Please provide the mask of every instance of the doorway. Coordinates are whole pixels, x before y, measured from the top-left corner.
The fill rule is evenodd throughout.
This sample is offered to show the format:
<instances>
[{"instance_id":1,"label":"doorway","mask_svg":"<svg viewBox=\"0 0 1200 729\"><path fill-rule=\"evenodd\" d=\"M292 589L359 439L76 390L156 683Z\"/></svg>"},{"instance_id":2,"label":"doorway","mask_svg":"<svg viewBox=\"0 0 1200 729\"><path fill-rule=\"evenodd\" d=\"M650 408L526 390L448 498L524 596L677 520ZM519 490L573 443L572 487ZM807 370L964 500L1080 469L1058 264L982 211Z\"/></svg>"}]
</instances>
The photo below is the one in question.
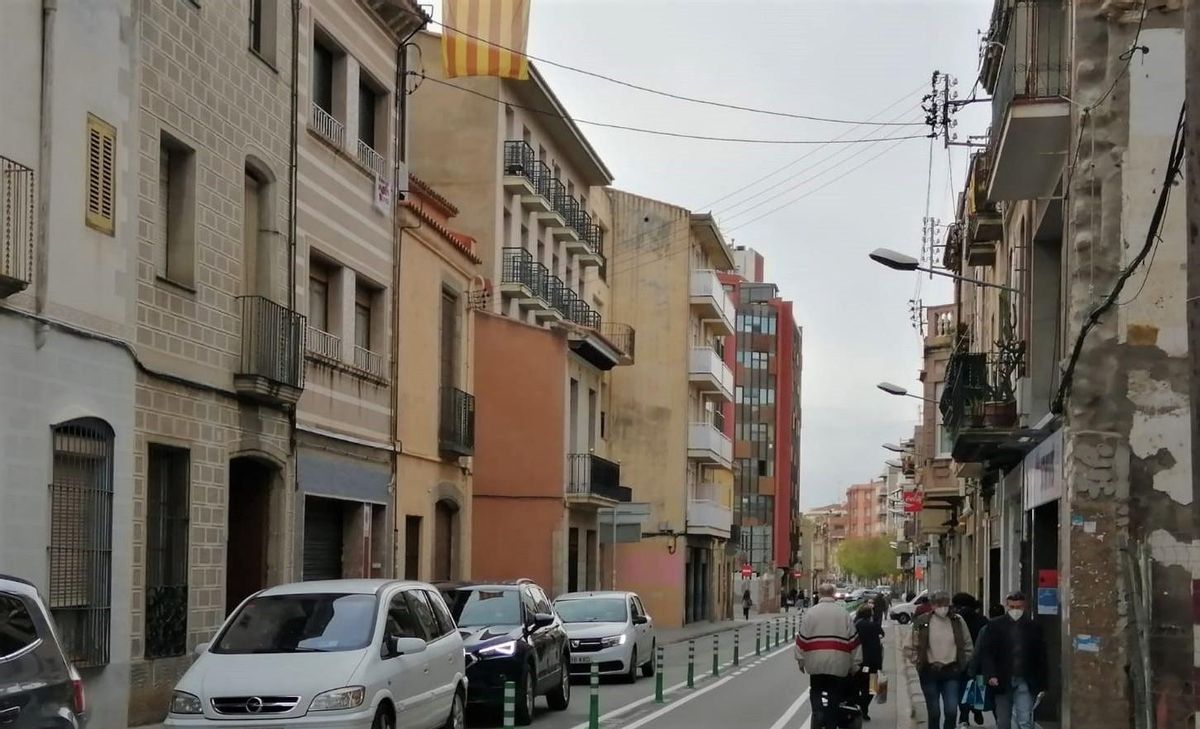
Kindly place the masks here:
<instances>
[{"instance_id":1,"label":"doorway","mask_svg":"<svg viewBox=\"0 0 1200 729\"><path fill-rule=\"evenodd\" d=\"M227 509L228 521L226 552L226 614L230 614L246 597L267 586L271 488L278 470L263 461L246 456L230 460Z\"/></svg>"},{"instance_id":2,"label":"doorway","mask_svg":"<svg viewBox=\"0 0 1200 729\"><path fill-rule=\"evenodd\" d=\"M405 565L404 569L405 579L414 580L420 579L420 549L422 516L406 515L405 520Z\"/></svg>"},{"instance_id":3,"label":"doorway","mask_svg":"<svg viewBox=\"0 0 1200 729\"><path fill-rule=\"evenodd\" d=\"M455 557L456 527L458 508L455 503L445 500L437 501L435 508L434 561L433 580L450 580L455 578Z\"/></svg>"}]
</instances>

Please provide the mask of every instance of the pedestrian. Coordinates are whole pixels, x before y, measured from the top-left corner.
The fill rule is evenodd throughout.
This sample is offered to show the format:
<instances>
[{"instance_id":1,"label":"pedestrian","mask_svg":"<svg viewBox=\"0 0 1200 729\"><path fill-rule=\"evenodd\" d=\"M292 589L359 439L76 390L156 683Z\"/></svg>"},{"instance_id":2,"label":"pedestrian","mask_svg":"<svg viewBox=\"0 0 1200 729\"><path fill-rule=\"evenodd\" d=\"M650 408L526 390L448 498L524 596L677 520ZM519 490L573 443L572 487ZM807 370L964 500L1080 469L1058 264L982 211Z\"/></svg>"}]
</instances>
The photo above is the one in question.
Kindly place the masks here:
<instances>
[{"instance_id":1,"label":"pedestrian","mask_svg":"<svg viewBox=\"0 0 1200 729\"><path fill-rule=\"evenodd\" d=\"M798 593L798 606L801 608L806 608L808 605L806 597L806 592L804 589L800 589Z\"/></svg>"},{"instance_id":2,"label":"pedestrian","mask_svg":"<svg viewBox=\"0 0 1200 729\"><path fill-rule=\"evenodd\" d=\"M747 587L744 591L742 598L742 606L744 619L748 621L753 602L750 591Z\"/></svg>"},{"instance_id":3,"label":"pedestrian","mask_svg":"<svg viewBox=\"0 0 1200 729\"><path fill-rule=\"evenodd\" d=\"M887 597L883 592L879 592L872 598L871 602L873 609L873 619L877 625L882 625L883 618L887 616L890 605Z\"/></svg>"},{"instance_id":4,"label":"pedestrian","mask_svg":"<svg viewBox=\"0 0 1200 729\"><path fill-rule=\"evenodd\" d=\"M788 592L788 601L791 607L799 608L799 591L794 587Z\"/></svg>"},{"instance_id":5,"label":"pedestrian","mask_svg":"<svg viewBox=\"0 0 1200 729\"><path fill-rule=\"evenodd\" d=\"M836 729L842 701L851 677L858 672L862 664L862 646L852 617L835 598L836 587L825 582L818 589L818 602L804 613L794 651L799 669L809 675L814 720L813 729Z\"/></svg>"},{"instance_id":6,"label":"pedestrian","mask_svg":"<svg viewBox=\"0 0 1200 729\"><path fill-rule=\"evenodd\" d=\"M914 622L912 645L913 658L926 702L930 729L955 729L961 692L960 675L970 664L973 645L968 627L963 619L950 611L950 595L942 590L930 595L931 611L916 618Z\"/></svg>"},{"instance_id":7,"label":"pedestrian","mask_svg":"<svg viewBox=\"0 0 1200 729\"><path fill-rule=\"evenodd\" d=\"M872 700L871 685L871 676L882 670L884 650L882 640L884 636L883 628L873 617L874 607L869 603L865 603L856 610L855 628L858 633L862 648L862 663L860 671L854 675L863 720L870 720L869 707Z\"/></svg>"},{"instance_id":8,"label":"pedestrian","mask_svg":"<svg viewBox=\"0 0 1200 729\"><path fill-rule=\"evenodd\" d=\"M994 698L997 729L1034 729L1033 714L1036 698L1046 686L1044 672L1046 653L1041 628L1028 614L1026 597L1023 592L1013 591L1005 598L1006 615L994 618L988 622L981 644L981 671Z\"/></svg>"},{"instance_id":9,"label":"pedestrian","mask_svg":"<svg viewBox=\"0 0 1200 729\"><path fill-rule=\"evenodd\" d=\"M968 628L973 645L978 646L980 633L988 620L981 614L979 601L972 595L964 592L954 594L951 600L953 612L964 620ZM960 703L958 715L958 724L960 728L969 726L968 719L973 717L977 725L983 725L983 715L981 711L965 703ZM971 669L971 665L966 665L960 677L960 687L965 688L966 684L973 679L974 673Z\"/></svg>"}]
</instances>

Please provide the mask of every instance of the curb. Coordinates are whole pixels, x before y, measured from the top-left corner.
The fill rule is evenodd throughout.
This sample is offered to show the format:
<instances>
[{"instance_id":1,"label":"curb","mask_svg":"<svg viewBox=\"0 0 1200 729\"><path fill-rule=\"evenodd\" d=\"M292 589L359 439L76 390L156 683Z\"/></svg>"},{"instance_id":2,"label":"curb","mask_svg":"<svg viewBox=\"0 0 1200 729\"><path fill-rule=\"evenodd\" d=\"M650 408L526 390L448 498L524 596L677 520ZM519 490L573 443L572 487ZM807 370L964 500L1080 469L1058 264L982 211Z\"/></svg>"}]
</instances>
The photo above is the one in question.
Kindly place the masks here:
<instances>
[{"instance_id":1,"label":"curb","mask_svg":"<svg viewBox=\"0 0 1200 729\"><path fill-rule=\"evenodd\" d=\"M900 644L899 651L899 660L901 667L901 677L909 698L910 711L908 717L901 717L907 729L929 729L928 715L923 692L915 666L907 655L907 648L912 629L906 625L899 629Z\"/></svg>"},{"instance_id":2,"label":"curb","mask_svg":"<svg viewBox=\"0 0 1200 729\"><path fill-rule=\"evenodd\" d=\"M772 616L759 619L753 619L749 621L731 621L732 624L717 626L686 636L670 640L662 640L661 645L674 645L697 639L735 630L739 630L748 627L752 627L756 624L761 623L769 623L776 617ZM782 618L784 614L780 614L778 617Z\"/></svg>"}]
</instances>

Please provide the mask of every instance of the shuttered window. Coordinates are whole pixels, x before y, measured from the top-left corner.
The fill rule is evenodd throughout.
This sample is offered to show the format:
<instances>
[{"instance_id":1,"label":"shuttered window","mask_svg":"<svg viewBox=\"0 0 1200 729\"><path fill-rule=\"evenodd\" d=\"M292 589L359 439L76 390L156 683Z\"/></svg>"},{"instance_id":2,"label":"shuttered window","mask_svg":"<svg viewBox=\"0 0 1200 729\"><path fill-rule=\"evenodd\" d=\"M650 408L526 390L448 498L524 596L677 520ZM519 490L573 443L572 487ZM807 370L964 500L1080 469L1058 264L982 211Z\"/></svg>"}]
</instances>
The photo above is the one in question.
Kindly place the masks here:
<instances>
[{"instance_id":1,"label":"shuttered window","mask_svg":"<svg viewBox=\"0 0 1200 729\"><path fill-rule=\"evenodd\" d=\"M87 120L87 159L86 210L85 221L88 226L111 236L115 229L115 176L116 128L93 115L89 114Z\"/></svg>"}]
</instances>

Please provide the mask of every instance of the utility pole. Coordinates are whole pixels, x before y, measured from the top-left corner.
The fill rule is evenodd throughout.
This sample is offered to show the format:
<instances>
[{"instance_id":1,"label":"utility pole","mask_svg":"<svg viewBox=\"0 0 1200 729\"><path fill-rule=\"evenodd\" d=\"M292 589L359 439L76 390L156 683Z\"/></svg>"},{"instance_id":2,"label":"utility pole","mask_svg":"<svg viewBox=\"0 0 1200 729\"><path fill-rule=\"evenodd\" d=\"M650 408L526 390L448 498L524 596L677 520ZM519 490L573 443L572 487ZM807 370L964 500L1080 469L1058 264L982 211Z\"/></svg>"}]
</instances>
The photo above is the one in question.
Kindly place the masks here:
<instances>
[{"instance_id":1,"label":"utility pole","mask_svg":"<svg viewBox=\"0 0 1200 729\"><path fill-rule=\"evenodd\" d=\"M1200 0L1187 0L1185 7L1185 95L1188 117L1185 135L1186 150L1187 252L1186 264L1187 290L1187 320L1191 403L1200 402L1200 307ZM1200 483L1200 459L1196 452L1196 444L1200 442L1200 408L1193 408L1191 414L1192 460L1192 484ZM1193 498L1193 522L1200 525L1200 502Z\"/></svg>"}]
</instances>

